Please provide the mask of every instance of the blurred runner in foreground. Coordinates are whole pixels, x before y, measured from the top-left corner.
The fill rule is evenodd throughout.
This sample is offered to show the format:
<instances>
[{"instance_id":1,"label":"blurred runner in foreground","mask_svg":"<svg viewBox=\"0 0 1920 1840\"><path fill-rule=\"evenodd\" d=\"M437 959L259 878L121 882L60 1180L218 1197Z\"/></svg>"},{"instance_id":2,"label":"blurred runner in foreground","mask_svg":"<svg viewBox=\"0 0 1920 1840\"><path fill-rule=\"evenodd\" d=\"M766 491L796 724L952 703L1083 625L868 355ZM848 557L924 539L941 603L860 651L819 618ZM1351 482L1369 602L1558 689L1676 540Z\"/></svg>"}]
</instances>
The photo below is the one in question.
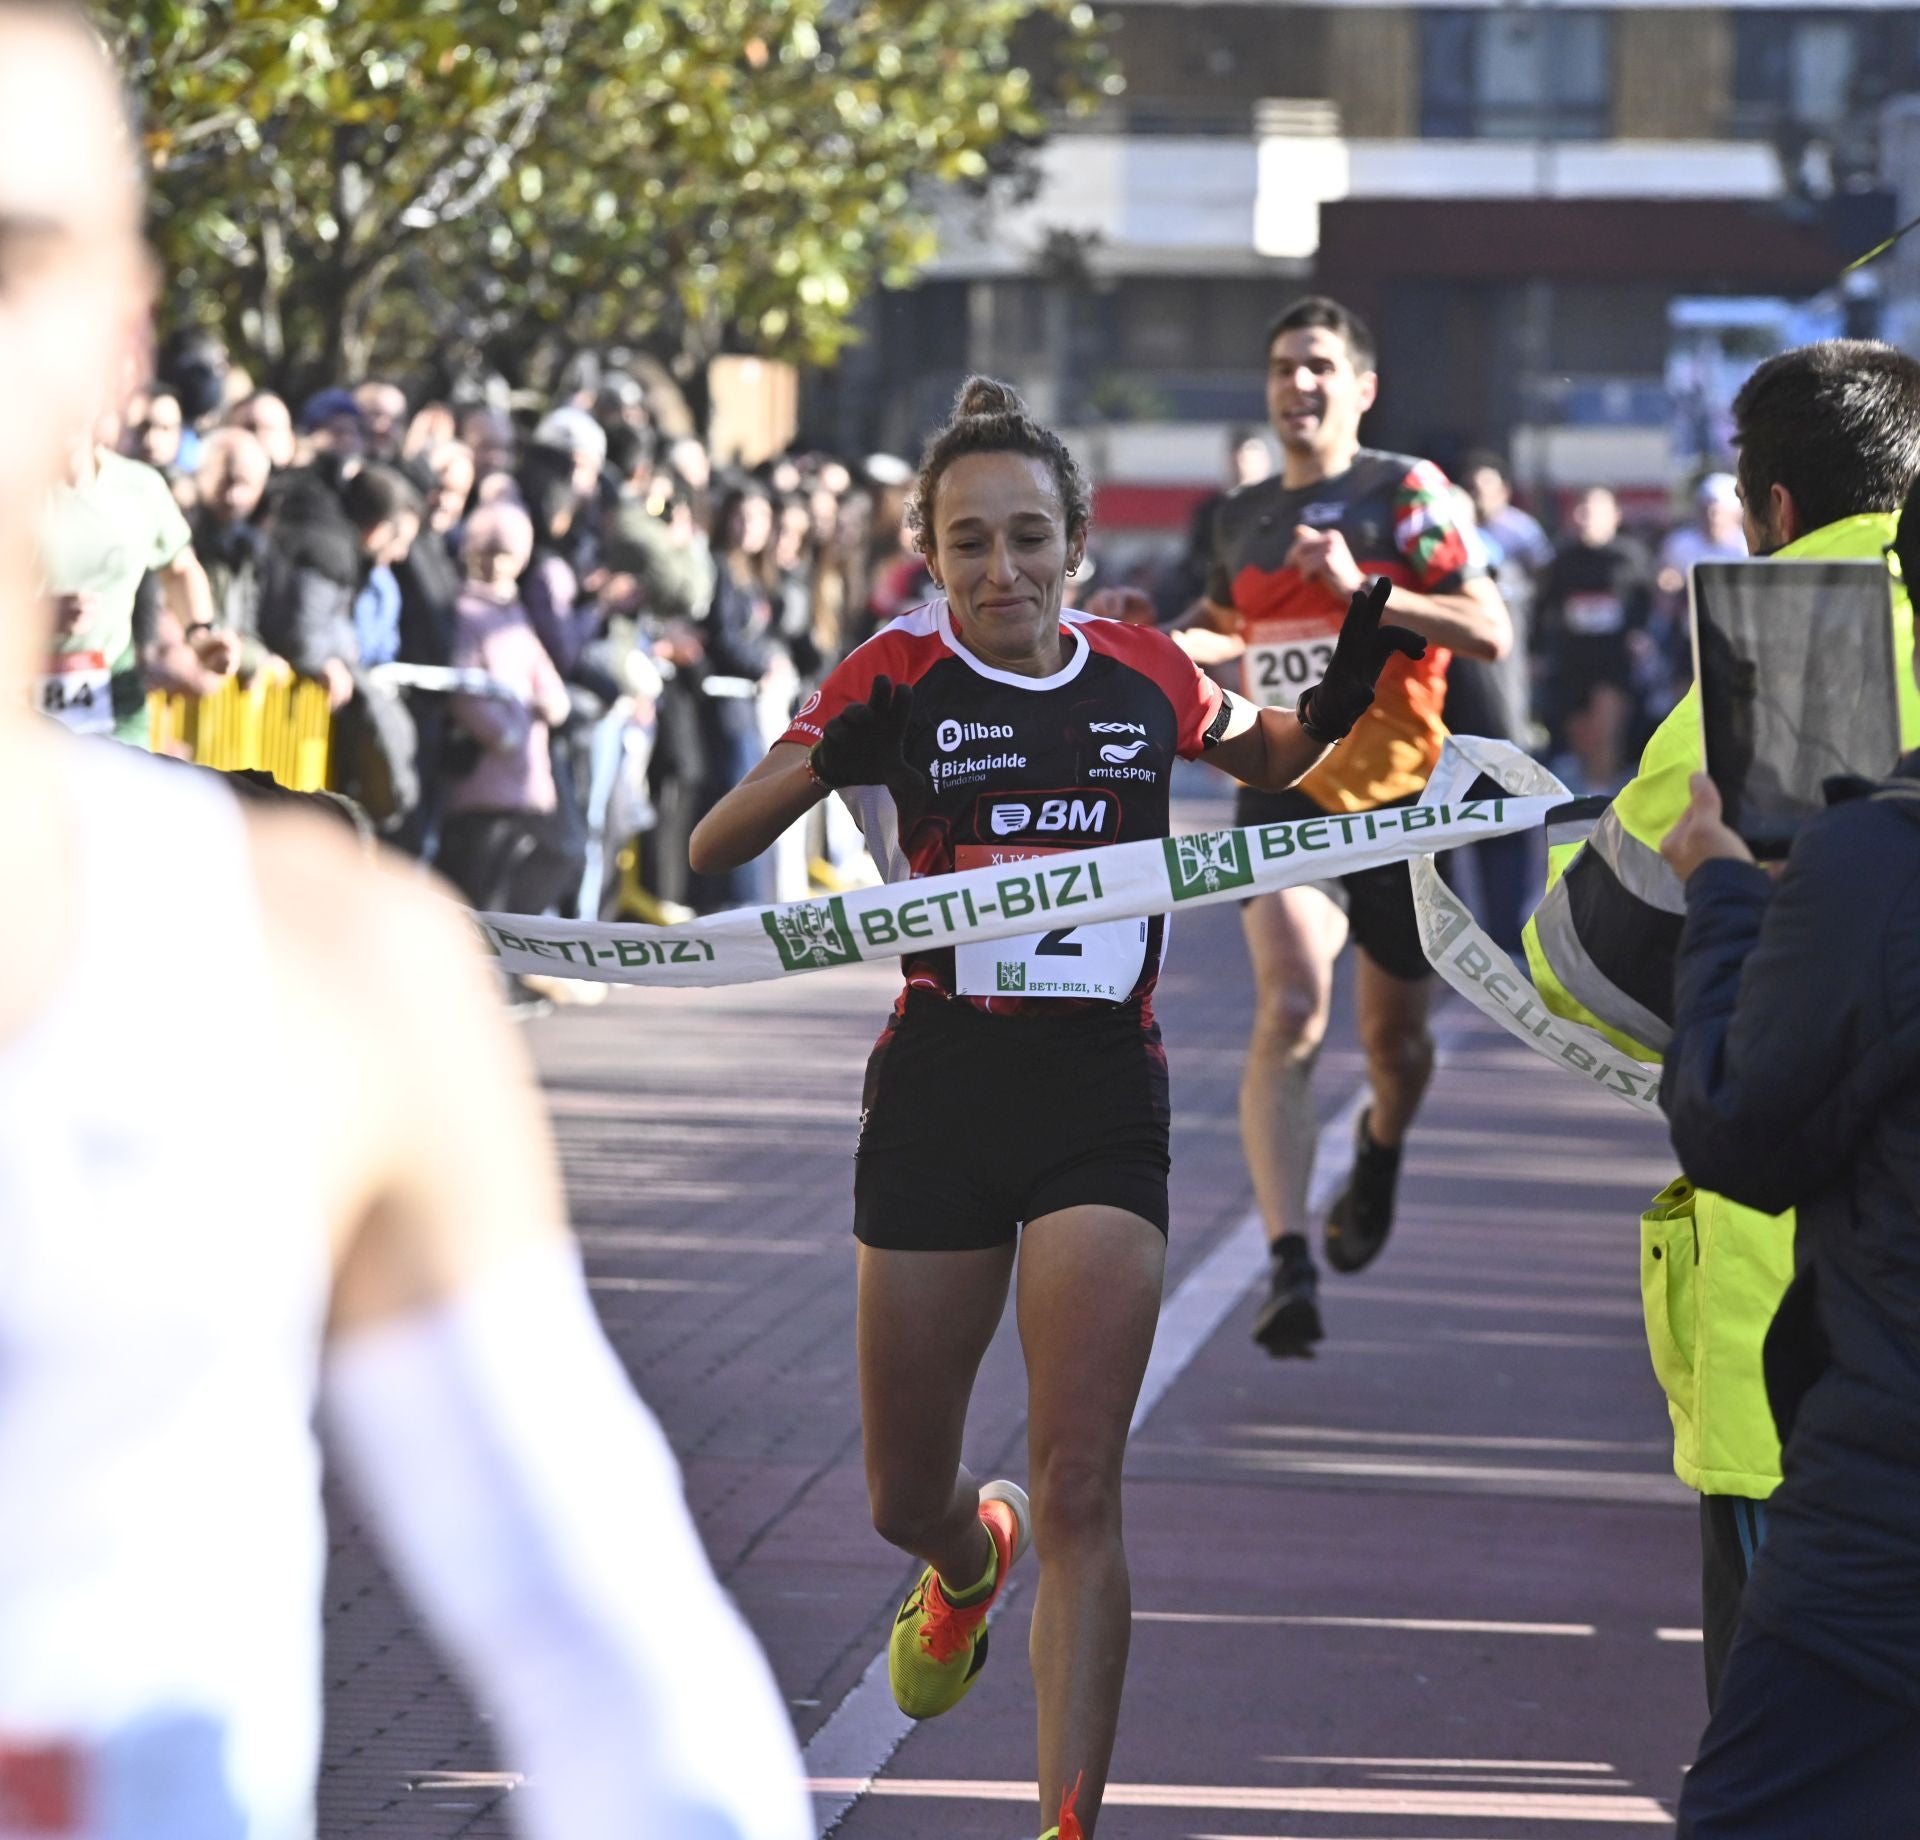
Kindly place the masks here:
<instances>
[{"instance_id":1,"label":"blurred runner in foreground","mask_svg":"<svg viewBox=\"0 0 1920 1840\"><path fill-rule=\"evenodd\" d=\"M0 1834L138 1840L296 1840L313 1832L324 1540L312 1414L318 1395L398 1571L498 1725L502 1755L530 1779L511 1805L533 1836L797 1840L811 1832L792 1736L764 1663L706 1567L667 1448L600 1335L566 1231L554 1160L532 1089L451 903L367 866L337 827L299 818L246 819L214 780L104 742L73 739L26 707L55 643L32 540L35 514L112 390L148 306L134 158L103 53L78 13L50 0L0 0L0 634L0 1434Z\"/></svg>"}]
</instances>

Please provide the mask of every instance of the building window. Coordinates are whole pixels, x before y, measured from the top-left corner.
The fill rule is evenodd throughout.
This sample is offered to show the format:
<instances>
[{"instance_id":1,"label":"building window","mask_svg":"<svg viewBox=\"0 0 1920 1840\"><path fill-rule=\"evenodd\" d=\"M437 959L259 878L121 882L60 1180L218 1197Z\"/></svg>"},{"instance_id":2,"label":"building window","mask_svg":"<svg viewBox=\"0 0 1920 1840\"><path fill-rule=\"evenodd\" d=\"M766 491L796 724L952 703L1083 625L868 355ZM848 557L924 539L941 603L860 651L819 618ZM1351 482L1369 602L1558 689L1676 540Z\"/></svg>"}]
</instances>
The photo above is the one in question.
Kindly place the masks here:
<instances>
[{"instance_id":1,"label":"building window","mask_svg":"<svg viewBox=\"0 0 1920 1840\"><path fill-rule=\"evenodd\" d=\"M1890 23L1844 12L1799 14L1769 10L1736 15L1735 100L1744 123L1763 127L1788 126L1810 130L1830 130L1842 125L1856 100L1856 90L1890 55L1896 64L1901 46L1867 42L1883 35L1872 28Z\"/></svg>"},{"instance_id":2,"label":"building window","mask_svg":"<svg viewBox=\"0 0 1920 1840\"><path fill-rule=\"evenodd\" d=\"M1435 9L1421 12L1421 132L1428 138L1589 140L1605 138L1610 131L1610 18L1602 12L1525 9Z\"/></svg>"}]
</instances>

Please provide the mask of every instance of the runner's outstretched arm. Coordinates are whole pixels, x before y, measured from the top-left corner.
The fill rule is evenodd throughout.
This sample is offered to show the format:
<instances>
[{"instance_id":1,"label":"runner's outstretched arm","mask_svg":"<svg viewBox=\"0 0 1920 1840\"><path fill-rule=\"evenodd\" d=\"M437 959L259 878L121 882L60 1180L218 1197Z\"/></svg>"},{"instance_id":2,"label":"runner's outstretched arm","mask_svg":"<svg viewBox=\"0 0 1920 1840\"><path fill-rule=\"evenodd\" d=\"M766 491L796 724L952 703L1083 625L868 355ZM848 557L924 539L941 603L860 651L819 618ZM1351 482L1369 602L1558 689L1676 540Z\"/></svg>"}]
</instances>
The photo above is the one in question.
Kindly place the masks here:
<instances>
[{"instance_id":1,"label":"runner's outstretched arm","mask_svg":"<svg viewBox=\"0 0 1920 1840\"><path fill-rule=\"evenodd\" d=\"M337 1224L322 1402L336 1447L400 1580L499 1728L502 1761L529 1778L514 1804L534 1840L624 1840L636 1834L723 1840L803 1840L813 1831L791 1727L763 1657L707 1565L665 1440L608 1346L589 1302L531 1069L505 1023L470 932L452 903L395 874L366 872L352 843L308 818L271 817L255 824L257 873L277 952L276 986L296 1043L288 1103L319 1114L304 1174ZM315 1096L346 1090L331 1112Z\"/></svg>"},{"instance_id":2,"label":"runner's outstretched arm","mask_svg":"<svg viewBox=\"0 0 1920 1840\"><path fill-rule=\"evenodd\" d=\"M698 822L689 841L689 863L698 874L720 874L752 859L768 848L796 821L827 797L829 790L808 769L809 750L798 743L776 743L765 757Z\"/></svg>"},{"instance_id":3,"label":"runner's outstretched arm","mask_svg":"<svg viewBox=\"0 0 1920 1840\"><path fill-rule=\"evenodd\" d=\"M1206 761L1240 782L1263 790L1278 791L1293 786L1330 751L1328 744L1309 735L1292 712L1260 707L1236 697L1235 716L1222 740L1204 756Z\"/></svg>"},{"instance_id":4,"label":"runner's outstretched arm","mask_svg":"<svg viewBox=\"0 0 1920 1840\"><path fill-rule=\"evenodd\" d=\"M906 760L904 749L914 701L913 687L880 674L873 680L865 700L851 702L830 719L811 750L794 743L780 743L698 824L690 841L690 862L697 872L712 872L737 866L769 847L781 833L830 791L853 786L886 785L905 808L917 806L929 792L926 774Z\"/></svg>"}]
</instances>

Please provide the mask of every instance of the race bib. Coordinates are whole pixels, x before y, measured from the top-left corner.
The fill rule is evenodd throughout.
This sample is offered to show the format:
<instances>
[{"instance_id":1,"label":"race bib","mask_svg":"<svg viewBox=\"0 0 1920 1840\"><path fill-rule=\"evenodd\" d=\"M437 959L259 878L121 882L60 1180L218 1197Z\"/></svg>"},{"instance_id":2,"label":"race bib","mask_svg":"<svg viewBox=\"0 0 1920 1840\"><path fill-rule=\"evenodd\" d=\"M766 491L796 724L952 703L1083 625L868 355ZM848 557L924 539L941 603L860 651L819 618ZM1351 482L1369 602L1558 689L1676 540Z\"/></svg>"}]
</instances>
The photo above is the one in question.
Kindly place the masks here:
<instances>
[{"instance_id":1,"label":"race bib","mask_svg":"<svg viewBox=\"0 0 1920 1840\"><path fill-rule=\"evenodd\" d=\"M1324 679L1338 633L1313 622L1300 622L1255 626L1249 638L1246 656L1246 694L1263 706L1293 710L1302 692Z\"/></svg>"},{"instance_id":2,"label":"race bib","mask_svg":"<svg viewBox=\"0 0 1920 1840\"><path fill-rule=\"evenodd\" d=\"M0 1835L28 1840L54 1840L60 1836L79 1836L83 1831L83 1757L75 1747L55 1744L15 1746L0 1737Z\"/></svg>"},{"instance_id":3,"label":"race bib","mask_svg":"<svg viewBox=\"0 0 1920 1840\"><path fill-rule=\"evenodd\" d=\"M104 655L96 652L75 652L50 659L48 672L33 681L33 703L41 712L77 734L110 734L114 725L110 675Z\"/></svg>"},{"instance_id":4,"label":"race bib","mask_svg":"<svg viewBox=\"0 0 1920 1840\"><path fill-rule=\"evenodd\" d=\"M1129 997L1144 967L1149 923L1145 917L1064 928L955 947L956 995L971 997L1090 998L1119 1002ZM989 867L1062 852L1042 847L963 844L955 847L955 868L961 870Z\"/></svg>"},{"instance_id":5,"label":"race bib","mask_svg":"<svg viewBox=\"0 0 1920 1840\"><path fill-rule=\"evenodd\" d=\"M1625 610L1622 600L1614 594L1591 592L1568 594L1564 604L1564 622L1569 633L1578 636L1607 636L1621 632L1625 625Z\"/></svg>"}]
</instances>

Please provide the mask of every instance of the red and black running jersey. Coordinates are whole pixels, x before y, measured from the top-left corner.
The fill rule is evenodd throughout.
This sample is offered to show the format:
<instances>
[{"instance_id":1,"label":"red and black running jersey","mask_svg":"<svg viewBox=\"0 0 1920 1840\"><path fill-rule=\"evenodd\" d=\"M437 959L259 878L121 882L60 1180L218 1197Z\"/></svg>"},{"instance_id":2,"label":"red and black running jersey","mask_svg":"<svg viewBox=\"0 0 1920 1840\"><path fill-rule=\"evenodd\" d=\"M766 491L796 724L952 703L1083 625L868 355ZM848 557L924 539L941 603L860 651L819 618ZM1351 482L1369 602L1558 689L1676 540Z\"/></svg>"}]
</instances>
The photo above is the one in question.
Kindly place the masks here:
<instances>
[{"instance_id":1,"label":"red and black running jersey","mask_svg":"<svg viewBox=\"0 0 1920 1840\"><path fill-rule=\"evenodd\" d=\"M928 776L931 790L925 809L906 813L884 787L846 788L876 862L889 882L1059 851L1166 836L1172 761L1198 756L1222 738L1229 720L1231 701L1168 637L1154 630L1067 610L1061 615L1065 661L1058 673L1039 679L992 668L964 648L942 598L901 617L847 656L797 714L781 740L811 747L839 711L866 698L879 675L915 687L905 755ZM1158 973L1165 932L1164 917L1057 929L1021 939L910 954L903 959L908 985L966 999L985 1011L1048 1010L1091 1000L1146 1003Z\"/></svg>"},{"instance_id":2,"label":"red and black running jersey","mask_svg":"<svg viewBox=\"0 0 1920 1840\"><path fill-rule=\"evenodd\" d=\"M1245 693L1260 703L1292 710L1303 690L1322 679L1346 611L1346 599L1285 565L1299 527L1340 530L1360 570L1423 593L1449 593L1487 571L1471 532L1459 522L1448 480L1430 461L1363 449L1346 472L1306 487L1288 488L1279 476L1242 488L1220 503L1206 598L1236 611L1247 643ZM1301 788L1326 810L1363 811L1419 792L1436 762L1447 731L1441 717L1450 652L1430 643L1422 661L1394 657L1379 682L1375 703L1341 744L1301 781Z\"/></svg>"}]
</instances>

